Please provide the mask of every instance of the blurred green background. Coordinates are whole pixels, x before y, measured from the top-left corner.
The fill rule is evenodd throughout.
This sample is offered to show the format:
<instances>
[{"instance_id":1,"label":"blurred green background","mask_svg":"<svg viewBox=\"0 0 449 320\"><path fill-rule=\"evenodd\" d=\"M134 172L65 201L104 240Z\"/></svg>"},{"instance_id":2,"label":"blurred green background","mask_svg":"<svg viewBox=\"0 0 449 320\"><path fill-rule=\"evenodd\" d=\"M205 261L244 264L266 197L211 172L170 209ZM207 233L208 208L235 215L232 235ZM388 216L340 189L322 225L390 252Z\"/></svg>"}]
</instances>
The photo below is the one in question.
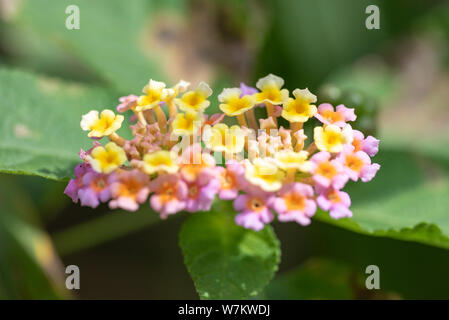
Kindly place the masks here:
<instances>
[{"instance_id":1,"label":"blurred green background","mask_svg":"<svg viewBox=\"0 0 449 320\"><path fill-rule=\"evenodd\" d=\"M211 83L215 96L224 87L234 86L242 81L253 86L259 77L274 73L284 78L288 89L308 87L319 96L319 102L328 101L355 108L359 118L355 126L381 138L381 152L376 160L383 166L376 181L351 189L355 205L354 214L359 227L347 222L331 225L323 217L306 228L293 224L273 224L282 248L282 261L276 277L258 298L283 299L445 299L449 298L449 100L449 2L433 0L336 0L155 0L105 1L0 0L0 67L34 74L50 93L64 83L64 89L89 88L84 101L109 101L110 105L91 105L87 108L113 108L119 96L138 92L150 77L173 84L181 78L196 83L201 80ZM105 205L94 210L74 204L62 193L67 182L2 173L0 177L0 299L78 298L83 299L198 299L178 245L178 233L187 214L180 214L167 221L160 221L146 206L134 214L111 212ZM381 291L364 290L365 267L371 264L379 265L381 273ZM81 271L81 290L65 290L65 265L78 265ZM65 8L71 4L80 6L80 30L67 30ZM367 30L365 7L376 4L380 10L380 30ZM63 117L74 117L74 131L84 109L64 115L64 108L73 103L59 92L56 96ZM0 98L5 101L1 88L15 85L19 96L26 96L29 89L26 83L15 84L0 74ZM2 131L14 113L14 101L2 105ZM6 159L8 135L3 133L0 144L0 163ZM46 128L52 125L36 108L36 121ZM15 132L27 136L27 128L15 126ZM88 98L99 90L103 98ZM213 103L211 113L219 106Z\"/></svg>"}]
</instances>

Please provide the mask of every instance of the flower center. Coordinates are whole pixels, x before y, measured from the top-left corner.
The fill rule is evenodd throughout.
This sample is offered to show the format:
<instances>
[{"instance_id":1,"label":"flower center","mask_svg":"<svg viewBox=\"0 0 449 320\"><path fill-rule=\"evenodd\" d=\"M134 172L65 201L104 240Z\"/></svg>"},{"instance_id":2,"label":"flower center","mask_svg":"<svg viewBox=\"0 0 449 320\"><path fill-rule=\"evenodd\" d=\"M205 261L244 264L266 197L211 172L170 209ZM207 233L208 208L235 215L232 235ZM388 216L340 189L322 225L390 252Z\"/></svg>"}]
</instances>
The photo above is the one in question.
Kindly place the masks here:
<instances>
[{"instance_id":1,"label":"flower center","mask_svg":"<svg viewBox=\"0 0 449 320\"><path fill-rule=\"evenodd\" d=\"M338 112L330 110L327 110L323 112L323 117L331 123L339 122L344 120L341 114Z\"/></svg>"},{"instance_id":2,"label":"flower center","mask_svg":"<svg viewBox=\"0 0 449 320\"><path fill-rule=\"evenodd\" d=\"M222 189L231 189L235 184L235 179L233 175L227 172L225 172L222 178Z\"/></svg>"},{"instance_id":3,"label":"flower center","mask_svg":"<svg viewBox=\"0 0 449 320\"><path fill-rule=\"evenodd\" d=\"M328 192L326 196L329 201L333 203L337 203L341 202L341 199L339 195L337 190L332 190Z\"/></svg>"},{"instance_id":4,"label":"flower center","mask_svg":"<svg viewBox=\"0 0 449 320\"><path fill-rule=\"evenodd\" d=\"M361 140L354 138L353 141L352 145L354 146L354 152L356 152L362 150Z\"/></svg>"},{"instance_id":5,"label":"flower center","mask_svg":"<svg viewBox=\"0 0 449 320\"><path fill-rule=\"evenodd\" d=\"M98 192L102 191L106 186L107 185L105 179L101 177L93 181L91 185L91 188Z\"/></svg>"},{"instance_id":6,"label":"flower center","mask_svg":"<svg viewBox=\"0 0 449 320\"><path fill-rule=\"evenodd\" d=\"M325 177L329 179L332 179L337 173L337 171L335 167L328 161L329 162L324 162L320 163L317 170L317 174L318 174Z\"/></svg>"},{"instance_id":7,"label":"flower center","mask_svg":"<svg viewBox=\"0 0 449 320\"><path fill-rule=\"evenodd\" d=\"M278 101L280 97L280 95L279 90L274 86L270 86L272 87L265 88L261 93L262 100L263 99L265 99L273 101Z\"/></svg>"},{"instance_id":8,"label":"flower center","mask_svg":"<svg viewBox=\"0 0 449 320\"><path fill-rule=\"evenodd\" d=\"M186 130L191 131L193 130L194 118L190 117L183 117L179 120L178 125L179 127Z\"/></svg>"},{"instance_id":9,"label":"flower center","mask_svg":"<svg viewBox=\"0 0 449 320\"><path fill-rule=\"evenodd\" d=\"M161 96L159 91L150 89L151 90L148 90L146 97L146 102L151 103L153 103L160 100L160 96Z\"/></svg>"},{"instance_id":10,"label":"flower center","mask_svg":"<svg viewBox=\"0 0 449 320\"><path fill-rule=\"evenodd\" d=\"M292 103L294 103L294 108L296 113L299 114L304 114L306 112L308 103L304 101L300 100L296 100Z\"/></svg>"},{"instance_id":11,"label":"flower center","mask_svg":"<svg viewBox=\"0 0 449 320\"><path fill-rule=\"evenodd\" d=\"M188 191L189 197L194 198L196 198L198 195L199 188L195 185L194 185L190 187Z\"/></svg>"},{"instance_id":12,"label":"flower center","mask_svg":"<svg viewBox=\"0 0 449 320\"><path fill-rule=\"evenodd\" d=\"M328 132L326 135L326 141L328 145L334 145L340 143L340 134L335 132Z\"/></svg>"},{"instance_id":13,"label":"flower center","mask_svg":"<svg viewBox=\"0 0 449 320\"><path fill-rule=\"evenodd\" d=\"M360 172L364 165L364 163L361 159L354 155L347 155L346 158L346 163L345 163L347 167L356 172Z\"/></svg>"},{"instance_id":14,"label":"flower center","mask_svg":"<svg viewBox=\"0 0 449 320\"><path fill-rule=\"evenodd\" d=\"M201 172L204 167L205 166L203 166L199 164L187 164L189 165L184 165L181 169L182 174L186 176L189 181L194 181L198 176Z\"/></svg>"},{"instance_id":15,"label":"flower center","mask_svg":"<svg viewBox=\"0 0 449 320\"><path fill-rule=\"evenodd\" d=\"M237 98L239 97L232 99L228 104L232 106L235 112L242 109L247 108L248 104L248 98L243 97L243 98L239 99L241 98Z\"/></svg>"},{"instance_id":16,"label":"flower center","mask_svg":"<svg viewBox=\"0 0 449 320\"><path fill-rule=\"evenodd\" d=\"M111 151L103 151L97 158L99 162L100 162L103 167L105 167L112 164L116 164L119 163L118 156L119 155L115 152Z\"/></svg>"},{"instance_id":17,"label":"flower center","mask_svg":"<svg viewBox=\"0 0 449 320\"><path fill-rule=\"evenodd\" d=\"M92 127L91 129L93 130L104 131L108 128L113 124L113 119L112 119L108 117L101 117Z\"/></svg>"},{"instance_id":18,"label":"flower center","mask_svg":"<svg viewBox=\"0 0 449 320\"><path fill-rule=\"evenodd\" d=\"M124 197L135 198L135 197L140 189L140 187L141 187L139 183L133 179L121 183L119 191L120 196Z\"/></svg>"},{"instance_id":19,"label":"flower center","mask_svg":"<svg viewBox=\"0 0 449 320\"><path fill-rule=\"evenodd\" d=\"M189 105L192 106L196 106L200 104L200 103L204 101L204 98L199 94L195 92L190 93L192 94L187 94L187 96L185 96L183 100Z\"/></svg>"},{"instance_id":20,"label":"flower center","mask_svg":"<svg viewBox=\"0 0 449 320\"><path fill-rule=\"evenodd\" d=\"M251 198L248 202L247 204L248 208L252 211L260 211L264 206L264 201L258 198Z\"/></svg>"},{"instance_id":21,"label":"flower center","mask_svg":"<svg viewBox=\"0 0 449 320\"><path fill-rule=\"evenodd\" d=\"M171 200L175 197L175 187L171 184L167 182L165 182L162 186L160 191L161 197L161 202L164 203L165 203Z\"/></svg>"},{"instance_id":22,"label":"flower center","mask_svg":"<svg viewBox=\"0 0 449 320\"><path fill-rule=\"evenodd\" d=\"M289 193L291 194L287 194L284 198L287 206L288 211L295 210L303 211L305 208L306 200L304 196L296 194L297 193Z\"/></svg>"}]
</instances>

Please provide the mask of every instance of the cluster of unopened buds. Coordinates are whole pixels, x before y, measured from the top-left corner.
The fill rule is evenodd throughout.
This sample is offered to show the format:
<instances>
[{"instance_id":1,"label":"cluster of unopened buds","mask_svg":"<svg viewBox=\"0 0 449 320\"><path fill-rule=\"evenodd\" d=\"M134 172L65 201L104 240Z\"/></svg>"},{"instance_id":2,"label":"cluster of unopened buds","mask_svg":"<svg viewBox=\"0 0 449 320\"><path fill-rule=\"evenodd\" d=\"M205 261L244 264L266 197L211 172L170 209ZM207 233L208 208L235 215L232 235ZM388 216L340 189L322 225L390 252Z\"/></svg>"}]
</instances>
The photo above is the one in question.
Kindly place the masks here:
<instances>
[{"instance_id":1,"label":"cluster of unopened buds","mask_svg":"<svg viewBox=\"0 0 449 320\"><path fill-rule=\"evenodd\" d=\"M189 83L182 81L168 89L165 83L152 80L143 88L143 95L120 97L117 113L132 112L130 129L134 138L128 140L116 134L125 117L110 110L92 111L82 116L81 127L94 140L92 148L87 151L80 150L80 158L84 161L75 168L75 178L70 181L65 192L75 202L94 208L103 202L109 202L109 207L134 211L149 199L149 204L163 219L180 211L194 212L209 211L215 198L232 201L236 211L235 222L243 227L260 230L276 216L279 221L295 221L303 226L309 224L318 207L329 212L331 217L336 219L352 216L350 196L342 190L349 180L368 182L374 177L380 166L370 160L378 151L379 140L353 129L349 123L356 120L354 110L341 105L334 107L326 102L316 107L317 97L307 89L295 89L290 96L282 78L271 74L258 80L256 89L243 84L238 88L226 88L218 96L220 113L208 116L204 112L210 105L211 88L203 82L189 92ZM313 138L309 142L302 125L313 117L321 123L313 129ZM266 117L256 120L255 108L266 108ZM106 136L111 141L103 146L98 140ZM289 123L286 129L277 122Z\"/></svg>"}]
</instances>

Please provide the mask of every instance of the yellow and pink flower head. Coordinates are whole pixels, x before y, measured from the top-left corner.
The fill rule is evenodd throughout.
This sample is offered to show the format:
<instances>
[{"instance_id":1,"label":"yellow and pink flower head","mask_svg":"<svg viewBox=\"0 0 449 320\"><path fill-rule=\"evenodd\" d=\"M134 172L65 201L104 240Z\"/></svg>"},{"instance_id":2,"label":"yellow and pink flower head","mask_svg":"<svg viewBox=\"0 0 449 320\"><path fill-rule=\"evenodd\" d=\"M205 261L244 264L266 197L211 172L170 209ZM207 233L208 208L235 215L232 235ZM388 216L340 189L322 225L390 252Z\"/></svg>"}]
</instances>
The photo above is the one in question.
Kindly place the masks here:
<instances>
[{"instance_id":1,"label":"yellow and pink flower head","mask_svg":"<svg viewBox=\"0 0 449 320\"><path fill-rule=\"evenodd\" d=\"M242 84L238 87L223 89L214 103L221 113L206 115L211 103L212 89L204 81L190 89L190 83L182 80L169 89L165 83L150 79L139 96L133 94L119 98L118 113L132 112L129 123L132 139L126 139L118 134L125 117L109 109L93 110L83 116L80 125L94 141L91 149L79 152L82 163L75 168L75 178L70 181L65 192L74 201L95 208L101 203L108 203L109 207L135 211L146 202L164 219L178 212L209 211L214 201L233 201L236 223L246 228L261 230L276 217L280 222L293 221L301 225L308 225L318 208L329 212L333 219L352 217L350 195L342 190L349 180L367 182L375 176L380 166L370 160L378 152L379 140L353 129L350 123L356 120L355 110L341 105L334 107L327 103L316 104L319 99L306 88L293 90L291 96L281 77L271 74L256 81L256 88ZM313 128L313 138L304 134L304 124L311 125L314 117L322 124ZM265 107L266 115L258 119L255 114L255 107ZM288 125L281 126L277 124L286 121ZM111 141L102 143L104 137Z\"/></svg>"}]
</instances>

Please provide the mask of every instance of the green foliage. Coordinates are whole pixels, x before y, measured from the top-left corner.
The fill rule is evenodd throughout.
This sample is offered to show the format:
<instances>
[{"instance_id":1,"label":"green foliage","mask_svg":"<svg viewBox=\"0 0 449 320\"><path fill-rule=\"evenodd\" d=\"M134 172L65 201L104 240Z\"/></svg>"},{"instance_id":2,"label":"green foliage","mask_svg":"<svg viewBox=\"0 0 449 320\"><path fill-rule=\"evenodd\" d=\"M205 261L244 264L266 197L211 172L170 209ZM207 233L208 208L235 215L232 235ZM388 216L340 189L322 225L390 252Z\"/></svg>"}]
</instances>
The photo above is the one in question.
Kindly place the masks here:
<instances>
[{"instance_id":1,"label":"green foliage","mask_svg":"<svg viewBox=\"0 0 449 320\"><path fill-rule=\"evenodd\" d=\"M264 297L268 299L281 300L326 299L350 299L354 297L351 285L353 274L350 266L344 263L326 259L312 259L303 264L299 267L276 278L267 286Z\"/></svg>"},{"instance_id":2,"label":"green foliage","mask_svg":"<svg viewBox=\"0 0 449 320\"><path fill-rule=\"evenodd\" d=\"M314 90L328 83L338 86L319 98L357 108L359 120L355 127L372 134L379 125L381 151L375 160L383 166L375 179L367 184L349 184L347 190L352 197L354 218L335 220L319 210L310 229L324 221L324 236L319 240L327 246L322 253L349 261L361 268L374 260L381 266L382 282L388 289L399 287L404 297L411 298L448 296L443 275L449 264L446 251L388 239L365 237L359 234L417 242L449 250L449 223L447 217L449 202L449 132L447 126L433 134L415 124L410 131L385 127L376 120L378 102L383 103L400 87L395 72L387 66L366 68L354 67L353 63L367 53L381 53L394 37L412 25L424 29L440 40L442 55L447 55L447 5L443 4L428 15L423 15L430 4L416 0L386 1L319 0L314 1L274 0L259 6L268 14L260 16L269 31L262 48L254 48L257 64L256 75L264 75L270 72L284 76L289 89L307 86ZM8 69L0 69L0 134L0 172L31 175L60 180L72 176L74 166L79 162L78 151L91 146L91 142L79 128L80 116L92 109L114 108L118 94L138 93L149 77L167 81L167 62L151 36L159 30L151 24L170 10L187 17L190 2L182 0L161 1L81 0L31 0L18 2L17 12L6 22L1 21L0 51L11 50L13 57L6 57L23 68L29 68L64 78L85 81L84 85L63 82ZM180 243L188 269L201 299L240 299L259 295L277 270L280 259L280 245L270 225L259 232L244 229L234 224L234 212L230 202L216 201L212 211L190 215L180 232ZM0 298L55 298L66 297L62 290L58 258L34 208L21 188L9 183L13 179L2 177L0 188ZM275 280L265 291L265 297L275 299L346 299L355 297L351 283L353 266L330 260L313 260ZM109 213L55 234L55 246L60 254L70 254L145 227L160 219L148 208L135 214ZM43 187L40 180L22 181L32 194L31 199L40 211L48 211L48 219L65 204L61 184ZM250 25L248 4L237 1L228 2L220 14L227 15L232 28L262 38L263 32ZM381 6L381 30L366 31L364 10L369 3ZM67 30L65 8L73 4L80 6L81 30ZM213 78L214 99L221 89L234 83L233 73L218 72ZM411 114L416 118L427 118L431 112L426 104L426 112ZM186 36L192 25L186 24L177 36ZM236 36L220 30L223 41ZM89 87L87 83L99 83L107 88ZM213 55L214 49L206 46L206 55ZM429 274L427 283L420 277L420 273ZM218 104L213 104L208 112L218 111ZM355 231L345 238L343 229ZM423 14L417 25L413 18ZM61 202L51 199L55 193ZM412 264L412 272L403 269ZM193 8L200 11L199 1Z\"/></svg>"},{"instance_id":3,"label":"green foliage","mask_svg":"<svg viewBox=\"0 0 449 320\"><path fill-rule=\"evenodd\" d=\"M441 163L414 153L388 150L382 150L375 160L382 166L377 175L371 182L364 184L351 184L347 189L352 198L353 203L352 208L355 217L350 219L332 220L327 213L318 212L317 219L357 232L379 236L386 236L403 240L416 241L449 249L449 225L447 219L447 209L449 205L449 168L446 162Z\"/></svg>"},{"instance_id":4,"label":"green foliage","mask_svg":"<svg viewBox=\"0 0 449 320\"><path fill-rule=\"evenodd\" d=\"M380 270L380 291L374 290L357 291L357 298L387 298L386 293L391 293L389 297L407 299L449 299L449 293L446 286L449 281L449 255L447 250L408 241L400 241L389 238L382 238L350 232L344 229L320 222L316 222L312 227L314 234L308 238L308 243L313 249L313 256L323 256L345 263L355 272L362 274L361 288L363 288L366 277L365 270L368 265L377 265ZM382 293L380 297L377 293Z\"/></svg>"},{"instance_id":5,"label":"green foliage","mask_svg":"<svg viewBox=\"0 0 449 320\"><path fill-rule=\"evenodd\" d=\"M53 248L50 238L41 228L37 215L22 189L18 188L11 179L2 176L0 180L0 202L2 206L0 217L0 298L46 299L68 298L68 293L62 288L63 282L61 264Z\"/></svg>"},{"instance_id":6,"label":"green foliage","mask_svg":"<svg viewBox=\"0 0 449 320\"><path fill-rule=\"evenodd\" d=\"M32 30L40 38L64 48L86 65L101 78L121 93L126 94L139 92L141 87L148 81L149 76L158 79L163 79L161 71L154 58L149 54L145 54L146 40L144 30L151 8L151 2L140 0L132 1L102 0L98 1L80 0L67 0L54 2L50 0L25 1L19 11L17 19L18 24ZM80 12L80 30L67 30L65 24L68 16L65 11L68 5L78 5Z\"/></svg>"},{"instance_id":7,"label":"green foliage","mask_svg":"<svg viewBox=\"0 0 449 320\"><path fill-rule=\"evenodd\" d=\"M324 78L328 76L334 66L348 63L358 56L375 48L386 35L384 26L375 32L371 32L365 28L365 9L368 5L377 3L372 1L356 1L346 0L337 2L329 0L307 1L277 0L271 2L272 7L273 23L261 54L259 64L261 69L258 73L262 74L266 69L274 73L286 75L286 83L293 87L316 87Z\"/></svg>"},{"instance_id":8,"label":"green foliage","mask_svg":"<svg viewBox=\"0 0 449 320\"><path fill-rule=\"evenodd\" d=\"M180 235L180 245L184 255L186 265L192 277L201 299L245 299L258 294L273 276L277 269L280 261L280 250L279 243L271 227L267 226L260 232L245 229L235 224L233 210L229 204L219 203L214 206L210 212L194 213L183 225Z\"/></svg>"},{"instance_id":9,"label":"green foliage","mask_svg":"<svg viewBox=\"0 0 449 320\"><path fill-rule=\"evenodd\" d=\"M292 88L299 87L308 87L314 89L333 73L338 71L342 65L350 64L363 55L382 50L384 43L406 30L413 23L414 19L431 7L433 3L414 0L413 5L407 0L394 1L382 0L363 0L359 1L347 0L334 1L330 0L305 1L285 0L273 0L269 2L272 22L263 47L259 54L256 73L259 77L267 72L285 75L284 79ZM369 16L364 12L368 5L377 5L381 10L381 26L379 30L368 30L365 26L365 19ZM400 15L401 19L396 18Z\"/></svg>"},{"instance_id":10,"label":"green foliage","mask_svg":"<svg viewBox=\"0 0 449 320\"><path fill-rule=\"evenodd\" d=\"M10 173L36 175L52 179L63 179L72 176L74 167L79 160L78 153L80 149L91 147L91 143L79 126L81 115L96 107L105 108L114 106L112 96L102 89L74 84L65 84L59 81L43 78L39 78L23 72L0 69L0 111L3 115L0 120L0 130L2 137L0 144L0 171Z\"/></svg>"}]
</instances>

